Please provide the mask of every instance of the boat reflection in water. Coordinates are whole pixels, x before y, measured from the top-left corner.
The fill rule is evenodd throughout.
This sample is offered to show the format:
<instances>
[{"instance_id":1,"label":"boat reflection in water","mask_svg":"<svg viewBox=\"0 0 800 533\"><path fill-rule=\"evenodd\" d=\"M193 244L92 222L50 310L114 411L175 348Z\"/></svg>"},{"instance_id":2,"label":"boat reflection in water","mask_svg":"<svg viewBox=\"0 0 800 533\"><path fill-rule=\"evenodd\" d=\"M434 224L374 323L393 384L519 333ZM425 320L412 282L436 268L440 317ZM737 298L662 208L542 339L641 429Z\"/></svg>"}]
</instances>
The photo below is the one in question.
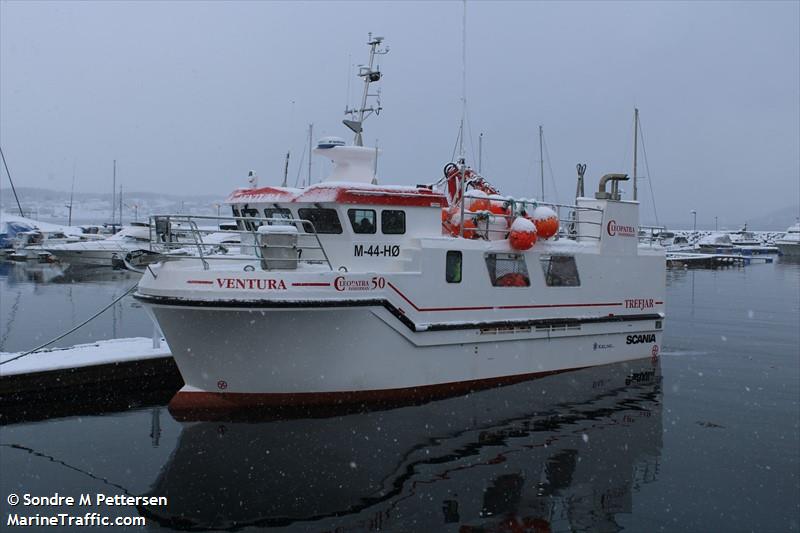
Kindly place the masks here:
<instances>
[{"instance_id":1,"label":"boat reflection in water","mask_svg":"<svg viewBox=\"0 0 800 533\"><path fill-rule=\"evenodd\" d=\"M646 359L580 370L421 405L323 418L281 419L268 422L220 421L186 424L171 457L149 493L168 497L168 507L142 507L141 512L162 526L196 530L225 530L272 527L309 531L350 531L373 530L427 531L581 530L618 530L616 515L632 512L633 489L656 478L662 443L660 364L657 359Z\"/></svg>"}]
</instances>

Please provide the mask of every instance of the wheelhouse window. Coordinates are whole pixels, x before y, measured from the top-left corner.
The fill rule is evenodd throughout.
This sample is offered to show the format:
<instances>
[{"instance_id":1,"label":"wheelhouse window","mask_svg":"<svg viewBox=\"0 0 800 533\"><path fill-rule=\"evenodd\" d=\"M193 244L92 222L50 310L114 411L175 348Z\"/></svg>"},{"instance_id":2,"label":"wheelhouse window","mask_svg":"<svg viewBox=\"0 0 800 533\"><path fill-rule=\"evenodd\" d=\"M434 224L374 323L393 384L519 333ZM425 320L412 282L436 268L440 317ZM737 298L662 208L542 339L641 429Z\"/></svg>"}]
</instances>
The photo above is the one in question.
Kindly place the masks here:
<instances>
[{"instance_id":1,"label":"wheelhouse window","mask_svg":"<svg viewBox=\"0 0 800 533\"><path fill-rule=\"evenodd\" d=\"M292 214L290 210L286 208L265 208L264 211L265 218L270 219L279 219L292 220ZM292 222L284 222L280 220L268 220L265 222L269 225L292 225Z\"/></svg>"},{"instance_id":2,"label":"wheelhouse window","mask_svg":"<svg viewBox=\"0 0 800 533\"><path fill-rule=\"evenodd\" d=\"M246 204L240 211L242 217L247 218L251 218L254 220L244 220L243 223L246 230L251 231L256 231L263 223L261 216L258 209L254 208L249 208Z\"/></svg>"},{"instance_id":3,"label":"wheelhouse window","mask_svg":"<svg viewBox=\"0 0 800 533\"><path fill-rule=\"evenodd\" d=\"M406 229L405 212L401 210L383 210L381 214L381 225L383 234L405 234Z\"/></svg>"},{"instance_id":4,"label":"wheelhouse window","mask_svg":"<svg viewBox=\"0 0 800 533\"><path fill-rule=\"evenodd\" d=\"M496 287L526 287L530 286L530 280L526 264L524 255L512 253L490 253L485 256L487 268L492 285Z\"/></svg>"},{"instance_id":5,"label":"wheelhouse window","mask_svg":"<svg viewBox=\"0 0 800 533\"><path fill-rule=\"evenodd\" d=\"M575 287L580 286L580 280L575 258L572 256L541 256L540 259L545 277L546 286L563 287Z\"/></svg>"},{"instance_id":6,"label":"wheelhouse window","mask_svg":"<svg viewBox=\"0 0 800 533\"><path fill-rule=\"evenodd\" d=\"M354 232L358 234L372 234L376 233L376 213L374 210L358 209L348 209L348 215Z\"/></svg>"},{"instance_id":7,"label":"wheelhouse window","mask_svg":"<svg viewBox=\"0 0 800 533\"><path fill-rule=\"evenodd\" d=\"M462 279L462 253L459 251L447 251L446 256L446 281L449 283L460 283Z\"/></svg>"},{"instance_id":8,"label":"wheelhouse window","mask_svg":"<svg viewBox=\"0 0 800 533\"><path fill-rule=\"evenodd\" d=\"M310 221L317 233L322 234L342 234L342 227L336 210L328 208L302 208L298 210L299 219ZM309 231L313 228L306 224L304 230Z\"/></svg>"}]
</instances>

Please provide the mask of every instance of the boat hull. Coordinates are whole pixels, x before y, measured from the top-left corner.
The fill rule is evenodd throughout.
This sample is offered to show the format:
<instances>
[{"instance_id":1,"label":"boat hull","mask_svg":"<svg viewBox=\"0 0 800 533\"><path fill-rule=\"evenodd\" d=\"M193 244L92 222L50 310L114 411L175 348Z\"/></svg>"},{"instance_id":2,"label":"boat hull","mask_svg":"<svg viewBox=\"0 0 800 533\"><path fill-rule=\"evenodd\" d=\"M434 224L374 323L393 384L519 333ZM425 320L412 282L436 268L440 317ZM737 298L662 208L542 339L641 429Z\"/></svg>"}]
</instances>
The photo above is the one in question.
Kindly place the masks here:
<instances>
[{"instance_id":1,"label":"boat hull","mask_svg":"<svg viewBox=\"0 0 800 533\"><path fill-rule=\"evenodd\" d=\"M72 265L87 266L96 266L111 267L113 258L116 257L122 257L129 251L121 250L83 250L79 251L71 250L49 250L50 254L54 256L59 262Z\"/></svg>"},{"instance_id":2,"label":"boat hull","mask_svg":"<svg viewBox=\"0 0 800 533\"><path fill-rule=\"evenodd\" d=\"M367 306L315 308L201 307L151 304L150 309L161 327L186 384L173 400L169 409L178 415L184 411L225 411L257 406L318 405L424 401L512 383L574 369L657 356L661 342L661 317L588 323L561 330L532 327L495 329L485 327L447 331L412 331L382 306Z\"/></svg>"},{"instance_id":3,"label":"boat hull","mask_svg":"<svg viewBox=\"0 0 800 533\"><path fill-rule=\"evenodd\" d=\"M781 254L785 256L796 257L800 257L800 242L794 243L788 243L776 242L776 245L780 251Z\"/></svg>"}]
</instances>

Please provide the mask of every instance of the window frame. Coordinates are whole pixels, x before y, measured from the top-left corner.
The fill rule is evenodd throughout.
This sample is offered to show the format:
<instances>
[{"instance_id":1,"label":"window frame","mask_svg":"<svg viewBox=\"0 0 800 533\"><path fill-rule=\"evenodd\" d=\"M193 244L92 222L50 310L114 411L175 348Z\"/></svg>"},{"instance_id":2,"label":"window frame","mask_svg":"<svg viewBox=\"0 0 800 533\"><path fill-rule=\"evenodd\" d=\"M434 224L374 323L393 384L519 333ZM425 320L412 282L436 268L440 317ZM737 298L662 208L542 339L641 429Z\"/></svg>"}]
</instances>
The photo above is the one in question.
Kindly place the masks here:
<instances>
[{"instance_id":1,"label":"window frame","mask_svg":"<svg viewBox=\"0 0 800 533\"><path fill-rule=\"evenodd\" d=\"M265 218L267 219L272 218L281 218L280 216L276 217L275 214L277 212L288 215L288 220L294 219L292 212L289 208L279 207L268 207L263 209ZM271 226L274 225L293 225L292 222L287 221L287 222L272 221L266 220L266 224Z\"/></svg>"},{"instance_id":2,"label":"window frame","mask_svg":"<svg viewBox=\"0 0 800 533\"><path fill-rule=\"evenodd\" d=\"M377 233L377 214L374 209L362 208L351 208L346 211L350 222L351 228L355 234L362 235L371 235ZM361 231L357 229L360 224L360 221L357 225L356 220L358 218L353 215L358 212L367 212L372 214L372 231Z\"/></svg>"},{"instance_id":3,"label":"window frame","mask_svg":"<svg viewBox=\"0 0 800 533\"><path fill-rule=\"evenodd\" d=\"M459 250L447 250L445 258L445 279L447 283L461 283L463 279L463 253ZM453 257L457 257L458 273L457 279L451 275L451 265L450 258Z\"/></svg>"},{"instance_id":4,"label":"window frame","mask_svg":"<svg viewBox=\"0 0 800 533\"><path fill-rule=\"evenodd\" d=\"M404 210L396 209L383 209L381 212L381 232L386 235L404 235L406 232L406 213ZM386 222L385 215L390 213L397 214L397 213L401 214L402 224L402 231L387 231L386 228L387 223ZM390 216L396 216L395 214Z\"/></svg>"},{"instance_id":5,"label":"window frame","mask_svg":"<svg viewBox=\"0 0 800 533\"><path fill-rule=\"evenodd\" d=\"M557 255L544 255L540 256L540 263L542 266L545 283L547 287L581 287L580 275L575 256L571 255L555 254ZM574 283L563 283L564 280L569 281L568 278L560 273L558 278L553 277L552 268L552 264L559 264L560 261L563 264L572 263L574 271ZM561 280L557 283L552 283L556 279ZM554 263L554 258L557 261Z\"/></svg>"},{"instance_id":6,"label":"window frame","mask_svg":"<svg viewBox=\"0 0 800 533\"><path fill-rule=\"evenodd\" d=\"M484 260L491 285L494 287L505 288L529 288L531 285L530 272L527 266L525 254L520 253L498 252L488 252L484 254ZM497 274L497 268L498 258L504 262L514 262L522 266L521 272L508 272L499 277ZM510 284L498 284L499 280L511 274L521 276L525 283L520 285ZM494 265L489 265L492 260Z\"/></svg>"},{"instance_id":7,"label":"window frame","mask_svg":"<svg viewBox=\"0 0 800 533\"><path fill-rule=\"evenodd\" d=\"M332 235L337 234L342 234L343 230L339 216L338 210L334 208L312 207L298 208L298 218L312 224L316 234L328 234ZM333 227L334 231L321 231L317 224L317 221L304 216L304 212L308 212L310 211L333 212L335 218L336 226L338 226L338 231L335 231L336 227ZM304 230L305 232L305 224L303 224Z\"/></svg>"}]
</instances>

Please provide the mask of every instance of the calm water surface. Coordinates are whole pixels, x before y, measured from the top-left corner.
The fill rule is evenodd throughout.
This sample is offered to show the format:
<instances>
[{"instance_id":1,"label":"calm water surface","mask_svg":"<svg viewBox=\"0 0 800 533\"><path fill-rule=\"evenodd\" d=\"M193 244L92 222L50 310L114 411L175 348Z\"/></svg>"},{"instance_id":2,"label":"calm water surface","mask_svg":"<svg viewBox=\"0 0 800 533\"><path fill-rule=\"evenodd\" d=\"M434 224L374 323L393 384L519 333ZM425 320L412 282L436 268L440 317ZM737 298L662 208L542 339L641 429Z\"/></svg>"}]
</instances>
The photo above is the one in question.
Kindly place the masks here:
<instances>
[{"instance_id":1,"label":"calm water surface","mask_svg":"<svg viewBox=\"0 0 800 533\"><path fill-rule=\"evenodd\" d=\"M782 262L721 270L668 271L668 315L662 358L582 371L418 406L313 419L179 424L162 405L94 416L69 416L0 427L0 529L6 529L9 493L77 495L91 493L167 496L168 506L77 508L80 514L95 510L107 516L146 516L148 530L412 531L798 531L800 524L800 263ZM137 280L131 274L107 272L99 279L60 273L48 268L0 264L0 351L24 350L57 335L112 300ZM112 337L149 336L153 326L129 296L86 330L64 339L62 346ZM15 512L55 514L59 508L17 508Z\"/></svg>"}]
</instances>

